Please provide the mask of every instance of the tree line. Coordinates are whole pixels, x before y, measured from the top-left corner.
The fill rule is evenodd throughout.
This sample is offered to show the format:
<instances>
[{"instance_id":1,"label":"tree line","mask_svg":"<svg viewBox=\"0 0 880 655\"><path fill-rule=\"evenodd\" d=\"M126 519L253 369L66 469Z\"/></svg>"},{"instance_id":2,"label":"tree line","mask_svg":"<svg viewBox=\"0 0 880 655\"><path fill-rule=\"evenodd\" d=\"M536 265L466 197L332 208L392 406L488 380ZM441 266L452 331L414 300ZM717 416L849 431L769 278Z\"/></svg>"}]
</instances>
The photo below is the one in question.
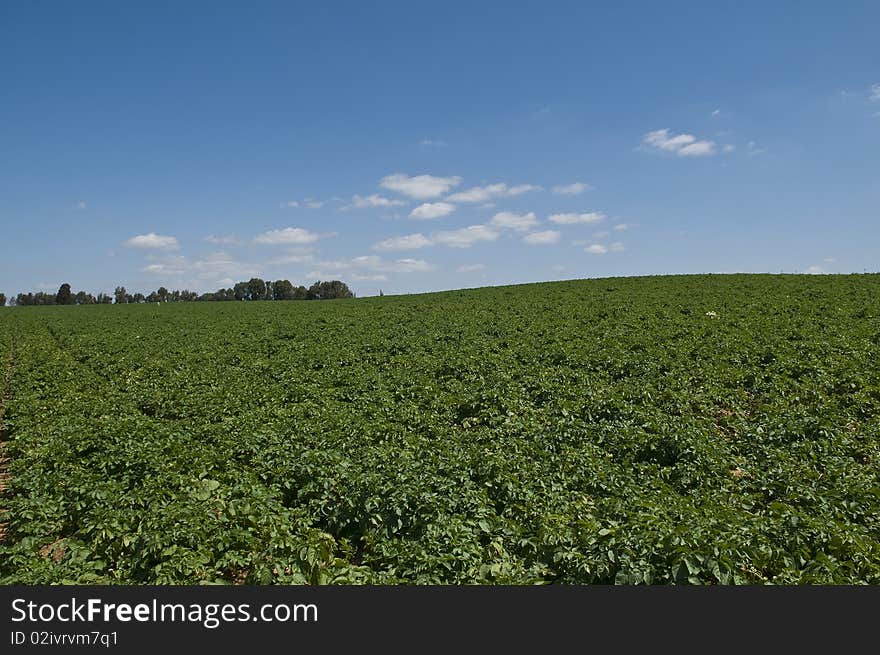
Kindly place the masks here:
<instances>
[{"instance_id":1,"label":"tree line","mask_svg":"<svg viewBox=\"0 0 880 655\"><path fill-rule=\"evenodd\" d=\"M38 292L20 293L8 299L10 304L19 306L52 305L118 304L217 301L300 300L326 300L356 297L344 282L337 280L315 282L309 287L295 286L288 280L267 281L259 278L252 278L248 281L238 282L232 287L202 294L189 290L170 290L163 286L148 294L138 293L130 294L124 286L116 286L112 296L101 292L96 295L83 291L73 292L69 283L62 284L57 293ZM7 297L0 292L0 306L7 305Z\"/></svg>"}]
</instances>

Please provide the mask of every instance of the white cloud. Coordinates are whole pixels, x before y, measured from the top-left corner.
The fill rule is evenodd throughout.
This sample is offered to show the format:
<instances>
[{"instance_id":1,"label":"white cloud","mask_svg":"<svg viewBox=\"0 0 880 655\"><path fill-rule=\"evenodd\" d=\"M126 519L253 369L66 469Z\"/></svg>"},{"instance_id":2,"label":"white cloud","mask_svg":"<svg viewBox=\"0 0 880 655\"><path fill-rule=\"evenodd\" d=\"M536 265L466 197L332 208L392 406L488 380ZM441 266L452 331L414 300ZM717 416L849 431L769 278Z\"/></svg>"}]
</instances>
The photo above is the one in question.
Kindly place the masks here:
<instances>
[{"instance_id":1,"label":"white cloud","mask_svg":"<svg viewBox=\"0 0 880 655\"><path fill-rule=\"evenodd\" d=\"M538 185L526 184L519 185L513 186L508 189L507 195L512 196L516 196L520 195L524 193L535 191L540 191L544 188Z\"/></svg>"},{"instance_id":2,"label":"white cloud","mask_svg":"<svg viewBox=\"0 0 880 655\"><path fill-rule=\"evenodd\" d=\"M440 140L428 139L424 139L419 143L424 146L443 147L447 145L444 141Z\"/></svg>"},{"instance_id":3,"label":"white cloud","mask_svg":"<svg viewBox=\"0 0 880 655\"><path fill-rule=\"evenodd\" d=\"M260 269L254 265L238 262L225 253L219 252L210 254L200 259L191 261L182 256L169 255L154 259L153 263L144 267L142 271L167 278L171 276L189 276L189 281L179 281L179 285L200 288L211 287L219 285L228 286L225 282L230 279L240 280L260 275Z\"/></svg>"},{"instance_id":4,"label":"white cloud","mask_svg":"<svg viewBox=\"0 0 880 655\"><path fill-rule=\"evenodd\" d=\"M220 236L210 235L204 238L204 240L210 243L217 245L236 245L242 243L239 239L233 236Z\"/></svg>"},{"instance_id":5,"label":"white cloud","mask_svg":"<svg viewBox=\"0 0 880 655\"><path fill-rule=\"evenodd\" d=\"M434 267L426 261L410 258L401 259L391 262L385 261L380 257L373 255L356 257L351 260L351 266L357 268L365 268L369 270L380 272L403 273L432 271Z\"/></svg>"},{"instance_id":6,"label":"white cloud","mask_svg":"<svg viewBox=\"0 0 880 655\"><path fill-rule=\"evenodd\" d=\"M78 208L81 209L86 209L87 205L88 204L84 201L79 201L77 205Z\"/></svg>"},{"instance_id":7,"label":"white cloud","mask_svg":"<svg viewBox=\"0 0 880 655\"><path fill-rule=\"evenodd\" d=\"M384 251L405 250L418 249L432 245L432 241L420 233L397 237L393 237L376 243L373 247L374 250Z\"/></svg>"},{"instance_id":8,"label":"white cloud","mask_svg":"<svg viewBox=\"0 0 880 655\"><path fill-rule=\"evenodd\" d=\"M643 139L643 143L659 149L674 152L688 144L695 142L696 138L692 135L686 134L681 134L670 137L670 130L666 128L646 133Z\"/></svg>"},{"instance_id":9,"label":"white cloud","mask_svg":"<svg viewBox=\"0 0 880 655\"><path fill-rule=\"evenodd\" d=\"M354 281L387 281L388 277L383 274L360 274L356 273L351 276Z\"/></svg>"},{"instance_id":10,"label":"white cloud","mask_svg":"<svg viewBox=\"0 0 880 655\"><path fill-rule=\"evenodd\" d=\"M432 235L432 240L437 243L449 246L455 248L469 248L475 243L481 241L495 241L498 237L500 233L485 225L474 225L456 230L439 232Z\"/></svg>"},{"instance_id":11,"label":"white cloud","mask_svg":"<svg viewBox=\"0 0 880 655\"><path fill-rule=\"evenodd\" d=\"M671 135L669 129L665 128L647 133L642 140L643 145L682 156L698 156L715 154L715 143L711 141L699 141L693 135L685 134Z\"/></svg>"},{"instance_id":12,"label":"white cloud","mask_svg":"<svg viewBox=\"0 0 880 655\"><path fill-rule=\"evenodd\" d=\"M546 230L548 231L543 231L531 233L525 236L523 242L529 245L548 245L557 244L560 239L560 231Z\"/></svg>"},{"instance_id":13,"label":"white cloud","mask_svg":"<svg viewBox=\"0 0 880 655\"><path fill-rule=\"evenodd\" d=\"M591 224L600 222L607 216L601 212L590 212L588 213L568 213L554 214L549 217L549 221L559 224Z\"/></svg>"},{"instance_id":14,"label":"white cloud","mask_svg":"<svg viewBox=\"0 0 880 655\"><path fill-rule=\"evenodd\" d=\"M271 245L292 245L313 243L323 236L303 228L295 227L288 227L283 229L271 230L263 233L254 238L254 242L258 244Z\"/></svg>"},{"instance_id":15,"label":"white cloud","mask_svg":"<svg viewBox=\"0 0 880 655\"><path fill-rule=\"evenodd\" d=\"M434 270L434 266L425 261L411 258L406 258L397 260L393 262L386 263L382 263L376 266L374 270L381 270L400 273L423 272Z\"/></svg>"},{"instance_id":16,"label":"white cloud","mask_svg":"<svg viewBox=\"0 0 880 655\"><path fill-rule=\"evenodd\" d=\"M873 84L869 90L869 100L875 102L880 102L880 84Z\"/></svg>"},{"instance_id":17,"label":"white cloud","mask_svg":"<svg viewBox=\"0 0 880 655\"><path fill-rule=\"evenodd\" d=\"M490 184L492 185L474 187L454 194L446 199L453 202L464 202L485 203L493 199L497 198L517 196L527 192L542 190L541 186L529 184L524 184L510 187L505 183Z\"/></svg>"},{"instance_id":18,"label":"white cloud","mask_svg":"<svg viewBox=\"0 0 880 655\"><path fill-rule=\"evenodd\" d=\"M179 244L176 238L172 236L163 236L151 232L147 234L133 237L124 242L124 246L132 248L143 249L174 250L179 248Z\"/></svg>"},{"instance_id":19,"label":"white cloud","mask_svg":"<svg viewBox=\"0 0 880 655\"><path fill-rule=\"evenodd\" d=\"M176 265L172 262L167 262L165 263L156 263L148 265L141 269L144 272L162 275L179 275L185 273L185 268Z\"/></svg>"},{"instance_id":20,"label":"white cloud","mask_svg":"<svg viewBox=\"0 0 880 655\"><path fill-rule=\"evenodd\" d=\"M592 188L589 184L578 182L574 183L565 185L557 185L553 187L553 193L563 195L579 195Z\"/></svg>"},{"instance_id":21,"label":"white cloud","mask_svg":"<svg viewBox=\"0 0 880 655\"><path fill-rule=\"evenodd\" d=\"M321 208L326 202L318 200L308 198L302 201L294 200L287 201L280 204L280 208L295 208L303 206L314 209Z\"/></svg>"},{"instance_id":22,"label":"white cloud","mask_svg":"<svg viewBox=\"0 0 880 655\"><path fill-rule=\"evenodd\" d=\"M434 266L423 260L408 258L400 259L393 261L387 261L377 255L364 255L349 260L316 262L318 269L308 273L306 277L327 277L327 271L332 271L334 275L346 270L367 270L376 273L401 273L424 272L433 270Z\"/></svg>"},{"instance_id":23,"label":"white cloud","mask_svg":"<svg viewBox=\"0 0 880 655\"><path fill-rule=\"evenodd\" d=\"M225 253L219 252L208 255L189 264L188 268L192 271L201 279L218 281L222 278L234 278L239 279L252 277L260 274L259 268L251 264L242 263L235 260Z\"/></svg>"},{"instance_id":24,"label":"white cloud","mask_svg":"<svg viewBox=\"0 0 880 655\"><path fill-rule=\"evenodd\" d=\"M401 200L391 199L375 194L364 197L356 194L352 198L352 204L345 207L342 209L357 208L380 207L393 207L407 204Z\"/></svg>"},{"instance_id":25,"label":"white cloud","mask_svg":"<svg viewBox=\"0 0 880 655\"><path fill-rule=\"evenodd\" d=\"M425 220L442 217L450 214L455 210L455 206L446 202L437 202L435 203L425 203L413 209L409 216L414 219Z\"/></svg>"},{"instance_id":26,"label":"white cloud","mask_svg":"<svg viewBox=\"0 0 880 655\"><path fill-rule=\"evenodd\" d=\"M322 270L329 270L337 272L353 268L353 264L351 260L341 261L340 259L335 261L317 261L313 262L315 265L320 266ZM309 273L309 278L314 274Z\"/></svg>"},{"instance_id":27,"label":"white cloud","mask_svg":"<svg viewBox=\"0 0 880 655\"><path fill-rule=\"evenodd\" d=\"M475 187L452 195L447 199L456 202L486 202L493 198L500 197L504 195L507 191L507 185L503 183L499 183L482 187Z\"/></svg>"},{"instance_id":28,"label":"white cloud","mask_svg":"<svg viewBox=\"0 0 880 655\"><path fill-rule=\"evenodd\" d=\"M456 268L456 272L461 273L474 272L484 270L487 268L485 264L481 264L476 264L462 265Z\"/></svg>"},{"instance_id":29,"label":"white cloud","mask_svg":"<svg viewBox=\"0 0 880 655\"><path fill-rule=\"evenodd\" d=\"M381 257L374 255L366 255L362 256L356 257L351 260L351 266L356 266L370 268L375 268L383 262Z\"/></svg>"},{"instance_id":30,"label":"white cloud","mask_svg":"<svg viewBox=\"0 0 880 655\"><path fill-rule=\"evenodd\" d=\"M312 264L315 260L315 256L305 249L303 250L297 250L289 251L288 253L272 259L268 261L268 264L273 265L296 264Z\"/></svg>"},{"instance_id":31,"label":"white cloud","mask_svg":"<svg viewBox=\"0 0 880 655\"><path fill-rule=\"evenodd\" d=\"M584 253L601 255L610 252L622 252L626 249L622 242L614 242L607 246L603 244L595 243L591 244L584 248Z\"/></svg>"},{"instance_id":32,"label":"white cloud","mask_svg":"<svg viewBox=\"0 0 880 655\"><path fill-rule=\"evenodd\" d=\"M420 175L411 177L401 172L384 177L380 182L380 186L415 199L427 199L436 197L444 194L460 183L461 178L457 176L447 177L437 177L429 175Z\"/></svg>"},{"instance_id":33,"label":"white cloud","mask_svg":"<svg viewBox=\"0 0 880 655\"><path fill-rule=\"evenodd\" d=\"M715 154L715 146L714 142L708 141L696 141L698 142L691 143L677 150L677 154L681 156L700 156Z\"/></svg>"},{"instance_id":34,"label":"white cloud","mask_svg":"<svg viewBox=\"0 0 880 655\"><path fill-rule=\"evenodd\" d=\"M629 225L625 223L622 223L615 225L613 229L617 231L626 231L629 229Z\"/></svg>"},{"instance_id":35,"label":"white cloud","mask_svg":"<svg viewBox=\"0 0 880 655\"><path fill-rule=\"evenodd\" d=\"M501 228L508 228L517 231L526 231L537 225L538 221L534 212L530 212L526 214L517 214L509 212L501 212L494 215L491 221L491 225Z\"/></svg>"},{"instance_id":36,"label":"white cloud","mask_svg":"<svg viewBox=\"0 0 880 655\"><path fill-rule=\"evenodd\" d=\"M602 239L607 237L610 236L610 232L606 230L602 230L604 231L600 231L593 233L592 237L595 239Z\"/></svg>"},{"instance_id":37,"label":"white cloud","mask_svg":"<svg viewBox=\"0 0 880 655\"><path fill-rule=\"evenodd\" d=\"M757 147L756 143L754 141L750 141L747 143L748 155L750 156L754 156L765 152L765 150Z\"/></svg>"},{"instance_id":38,"label":"white cloud","mask_svg":"<svg viewBox=\"0 0 880 655\"><path fill-rule=\"evenodd\" d=\"M718 117L719 116L721 112L720 109L716 109L710 114L714 117Z\"/></svg>"},{"instance_id":39,"label":"white cloud","mask_svg":"<svg viewBox=\"0 0 880 655\"><path fill-rule=\"evenodd\" d=\"M808 274L823 274L826 272L823 268L819 266L813 265L814 266L809 266L806 270L807 275Z\"/></svg>"}]
</instances>

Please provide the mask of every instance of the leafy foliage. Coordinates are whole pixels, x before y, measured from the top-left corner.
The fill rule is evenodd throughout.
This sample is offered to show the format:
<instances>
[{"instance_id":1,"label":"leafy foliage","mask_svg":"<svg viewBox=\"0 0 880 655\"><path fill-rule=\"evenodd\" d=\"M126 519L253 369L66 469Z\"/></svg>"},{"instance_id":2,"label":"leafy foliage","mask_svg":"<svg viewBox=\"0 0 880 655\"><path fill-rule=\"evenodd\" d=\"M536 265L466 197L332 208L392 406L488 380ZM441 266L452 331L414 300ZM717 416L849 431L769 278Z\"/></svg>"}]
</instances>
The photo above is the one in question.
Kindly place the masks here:
<instances>
[{"instance_id":1,"label":"leafy foliage","mask_svg":"<svg viewBox=\"0 0 880 655\"><path fill-rule=\"evenodd\" d=\"M751 276L739 275L591 280L321 303L260 303L94 306L70 313L62 308L20 308L0 313L0 346L16 351L7 417L12 474L8 536L0 548L0 583L607 583L630 584L880 583L880 278L876 276Z\"/></svg>"}]
</instances>

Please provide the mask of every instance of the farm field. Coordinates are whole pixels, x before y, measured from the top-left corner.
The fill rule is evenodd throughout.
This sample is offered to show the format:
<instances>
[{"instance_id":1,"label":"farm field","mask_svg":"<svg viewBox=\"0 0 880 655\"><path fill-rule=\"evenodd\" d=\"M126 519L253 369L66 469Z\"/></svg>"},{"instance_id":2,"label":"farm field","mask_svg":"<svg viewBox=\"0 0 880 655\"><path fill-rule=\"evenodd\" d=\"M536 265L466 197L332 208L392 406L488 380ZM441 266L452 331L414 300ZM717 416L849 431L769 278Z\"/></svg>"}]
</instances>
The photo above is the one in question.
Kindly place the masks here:
<instances>
[{"instance_id":1,"label":"farm field","mask_svg":"<svg viewBox=\"0 0 880 655\"><path fill-rule=\"evenodd\" d=\"M880 276L696 275L586 280L335 301L0 308L2 417L8 473L0 564L0 583L187 584L405 583L880 584Z\"/></svg>"}]
</instances>

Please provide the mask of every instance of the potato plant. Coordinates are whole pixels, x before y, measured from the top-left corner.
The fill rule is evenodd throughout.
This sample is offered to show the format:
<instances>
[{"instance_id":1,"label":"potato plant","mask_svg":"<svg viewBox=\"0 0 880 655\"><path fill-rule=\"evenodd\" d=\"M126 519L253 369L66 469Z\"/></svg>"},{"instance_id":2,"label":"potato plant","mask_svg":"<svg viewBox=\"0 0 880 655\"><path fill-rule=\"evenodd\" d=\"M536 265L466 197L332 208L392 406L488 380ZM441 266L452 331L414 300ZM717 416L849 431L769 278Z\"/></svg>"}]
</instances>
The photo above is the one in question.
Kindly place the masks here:
<instances>
[{"instance_id":1,"label":"potato plant","mask_svg":"<svg viewBox=\"0 0 880 655\"><path fill-rule=\"evenodd\" d=\"M11 372L5 412L10 478L0 562L1 583L180 584L361 584L836 584L880 584L880 275L828 276L708 275L587 280L316 303L204 303L16 308L0 311L0 345Z\"/></svg>"}]
</instances>

